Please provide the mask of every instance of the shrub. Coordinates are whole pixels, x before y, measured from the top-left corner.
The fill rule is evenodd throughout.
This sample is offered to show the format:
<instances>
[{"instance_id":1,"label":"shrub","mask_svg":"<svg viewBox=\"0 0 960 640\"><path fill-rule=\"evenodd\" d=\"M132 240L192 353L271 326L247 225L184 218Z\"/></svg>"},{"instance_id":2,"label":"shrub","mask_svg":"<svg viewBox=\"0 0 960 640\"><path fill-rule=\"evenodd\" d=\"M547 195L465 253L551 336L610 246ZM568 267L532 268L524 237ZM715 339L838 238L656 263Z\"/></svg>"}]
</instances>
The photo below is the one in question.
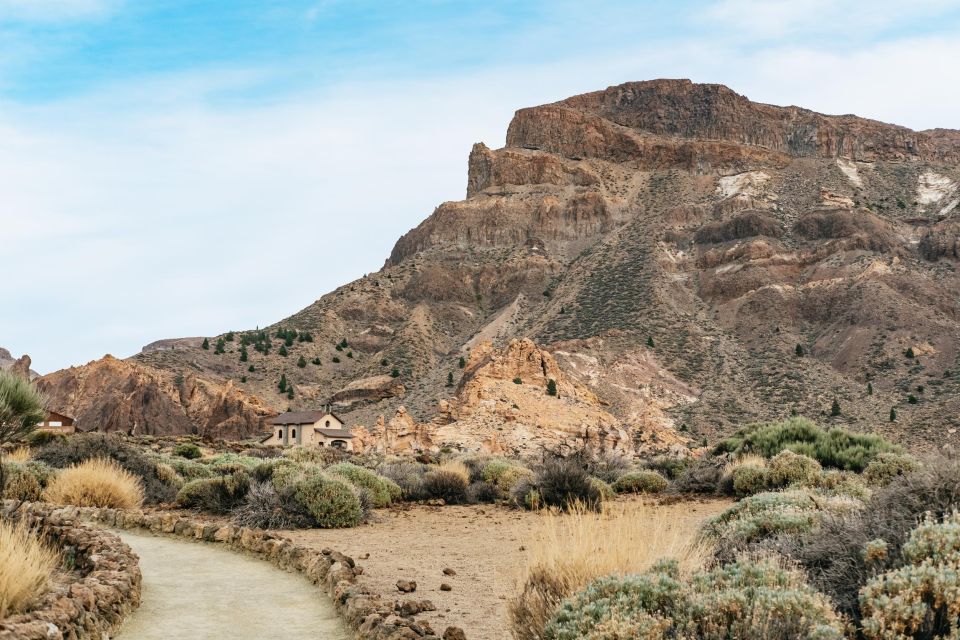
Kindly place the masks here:
<instances>
[{"instance_id":1,"label":"shrub","mask_svg":"<svg viewBox=\"0 0 960 640\"><path fill-rule=\"evenodd\" d=\"M215 472L224 475L249 471L261 464L262 460L256 457L242 455L234 453L225 453L214 456L205 462Z\"/></svg>"},{"instance_id":2,"label":"shrub","mask_svg":"<svg viewBox=\"0 0 960 640\"><path fill-rule=\"evenodd\" d=\"M658 472L662 475L671 480L678 479L689 466L693 460L688 457L658 456L646 461L644 466L649 469Z\"/></svg>"},{"instance_id":3,"label":"shrub","mask_svg":"<svg viewBox=\"0 0 960 640\"><path fill-rule=\"evenodd\" d=\"M43 447L55 441L66 441L66 435L45 431L34 431L25 438L25 441L28 445L36 447Z\"/></svg>"},{"instance_id":4,"label":"shrub","mask_svg":"<svg viewBox=\"0 0 960 640\"><path fill-rule=\"evenodd\" d=\"M423 478L428 469L427 465L416 462L403 460L382 463L378 468L378 472L383 476L390 479L400 487L406 500L420 500L426 497Z\"/></svg>"},{"instance_id":5,"label":"shrub","mask_svg":"<svg viewBox=\"0 0 960 640\"><path fill-rule=\"evenodd\" d=\"M123 441L119 436L99 433L85 433L74 435L66 439L52 442L37 453L36 459L56 468L63 468L96 458L111 458L123 468L139 478L142 483L145 495L145 501L152 504L172 501L177 493L177 488L164 482L158 475L157 462L133 446Z\"/></svg>"},{"instance_id":6,"label":"shrub","mask_svg":"<svg viewBox=\"0 0 960 640\"><path fill-rule=\"evenodd\" d=\"M265 529L287 529L310 527L310 519L293 497L293 491L290 487L279 493L271 484L264 482L252 483L243 504L235 509L232 521L238 526L244 526Z\"/></svg>"},{"instance_id":7,"label":"shrub","mask_svg":"<svg viewBox=\"0 0 960 640\"><path fill-rule=\"evenodd\" d=\"M534 475L532 471L522 466L518 463L502 459L495 459L483 466L481 476L484 481L492 484L504 495L509 495L518 482L525 478L532 478Z\"/></svg>"},{"instance_id":8,"label":"shrub","mask_svg":"<svg viewBox=\"0 0 960 640\"><path fill-rule=\"evenodd\" d=\"M808 420L796 416L784 421L749 425L721 443L716 447L716 453L728 452L737 454L754 453L770 458L786 449L813 458L824 466L861 472L880 452L898 452L899 448L879 436L855 433L839 428L823 429Z\"/></svg>"},{"instance_id":9,"label":"shrub","mask_svg":"<svg viewBox=\"0 0 960 640\"><path fill-rule=\"evenodd\" d=\"M673 490L679 493L712 494L717 493L722 477L722 471L716 463L708 460L700 460L689 465L676 479L673 484Z\"/></svg>"},{"instance_id":10,"label":"shrub","mask_svg":"<svg viewBox=\"0 0 960 640\"><path fill-rule=\"evenodd\" d=\"M863 473L863 477L869 484L879 486L886 486L896 477L915 471L919 465L917 460L909 455L893 453L882 453L872 460Z\"/></svg>"},{"instance_id":11,"label":"shrub","mask_svg":"<svg viewBox=\"0 0 960 640\"><path fill-rule=\"evenodd\" d=\"M213 477L215 474L213 469L207 465L199 462L176 458L172 458L165 463L170 465L183 479L188 481L193 480Z\"/></svg>"},{"instance_id":12,"label":"shrub","mask_svg":"<svg viewBox=\"0 0 960 640\"><path fill-rule=\"evenodd\" d=\"M868 640L956 638L960 632L960 513L955 513L940 522L929 519L914 530L902 549L904 566L871 579L860 592L863 634Z\"/></svg>"},{"instance_id":13,"label":"shrub","mask_svg":"<svg viewBox=\"0 0 960 640\"><path fill-rule=\"evenodd\" d=\"M106 507L130 509L140 507L145 499L141 480L112 460L108 459L90 459L63 470L49 481L43 495L44 499L52 504L91 507Z\"/></svg>"},{"instance_id":14,"label":"shrub","mask_svg":"<svg viewBox=\"0 0 960 640\"><path fill-rule=\"evenodd\" d=\"M202 451L196 444L190 443L180 443L173 449L172 454L175 456L191 460L194 460L202 457Z\"/></svg>"},{"instance_id":15,"label":"shrub","mask_svg":"<svg viewBox=\"0 0 960 640\"><path fill-rule=\"evenodd\" d=\"M738 497L744 497L753 495L761 492L765 490L768 484L768 470L764 467L752 464L740 464L732 468L729 474L729 487L731 492Z\"/></svg>"},{"instance_id":16,"label":"shrub","mask_svg":"<svg viewBox=\"0 0 960 640\"><path fill-rule=\"evenodd\" d=\"M57 554L41 542L36 533L22 524L17 524L4 520L0 520L0 620L24 609L46 591L48 581L58 562Z\"/></svg>"},{"instance_id":17,"label":"shrub","mask_svg":"<svg viewBox=\"0 0 960 640\"><path fill-rule=\"evenodd\" d=\"M459 504L466 501L466 492L468 485L468 476L448 469L440 468L426 473L423 478L424 491L427 496L434 499L441 499L450 504Z\"/></svg>"},{"instance_id":18,"label":"shrub","mask_svg":"<svg viewBox=\"0 0 960 640\"><path fill-rule=\"evenodd\" d=\"M811 486L816 485L821 476L822 468L819 462L807 456L795 453L785 449L772 458L769 463L769 484L774 487L783 487L795 484L803 486Z\"/></svg>"},{"instance_id":19,"label":"shrub","mask_svg":"<svg viewBox=\"0 0 960 640\"><path fill-rule=\"evenodd\" d=\"M545 461L536 473L535 484L542 505L567 509L576 504L581 504L588 508L598 509L602 499L600 491L595 484L591 481L591 477L584 468L573 460L561 458L553 458Z\"/></svg>"},{"instance_id":20,"label":"shrub","mask_svg":"<svg viewBox=\"0 0 960 640\"><path fill-rule=\"evenodd\" d=\"M449 460L439 465L440 470L446 471L461 476L466 483L469 483L471 479L471 474L470 469L464 461L460 460Z\"/></svg>"},{"instance_id":21,"label":"shrub","mask_svg":"<svg viewBox=\"0 0 960 640\"><path fill-rule=\"evenodd\" d=\"M249 476L245 473L239 472L230 475L191 481L184 485L180 490L176 499L177 506L202 511L213 514L224 515L229 513L243 502L250 488Z\"/></svg>"},{"instance_id":22,"label":"shrub","mask_svg":"<svg viewBox=\"0 0 960 640\"><path fill-rule=\"evenodd\" d=\"M799 573L784 569L771 559L747 560L694 575L690 581L682 581L675 563L661 562L645 574L620 577L607 577L594 581L574 597L564 602L547 625L545 635L548 640L618 640L622 638L697 638L705 640L839 640L843 638L843 624L831 607L828 599L805 583Z\"/></svg>"},{"instance_id":23,"label":"shrub","mask_svg":"<svg viewBox=\"0 0 960 640\"><path fill-rule=\"evenodd\" d=\"M53 472L47 465L33 461L19 463L14 461L2 464L6 479L1 498L28 501L35 501L40 500L43 490Z\"/></svg>"},{"instance_id":24,"label":"shrub","mask_svg":"<svg viewBox=\"0 0 960 640\"><path fill-rule=\"evenodd\" d=\"M602 480L593 476L589 476L589 481L598 492L601 501L608 501L616 498L616 493L612 487Z\"/></svg>"},{"instance_id":25,"label":"shrub","mask_svg":"<svg viewBox=\"0 0 960 640\"><path fill-rule=\"evenodd\" d=\"M334 447L311 448L300 446L296 446L283 451L282 455L285 458L298 463L332 464L343 461L350 457L349 453Z\"/></svg>"},{"instance_id":26,"label":"shrub","mask_svg":"<svg viewBox=\"0 0 960 640\"><path fill-rule=\"evenodd\" d=\"M666 489L669 484L668 480L662 475L656 471L648 470L631 472L620 477L613 485L613 489L619 493L659 493Z\"/></svg>"},{"instance_id":27,"label":"shrub","mask_svg":"<svg viewBox=\"0 0 960 640\"><path fill-rule=\"evenodd\" d=\"M296 482L293 486L292 497L309 516L314 526L321 528L349 528L357 525L362 521L363 515L360 500L356 491L345 481L316 474L309 474Z\"/></svg>"},{"instance_id":28,"label":"shrub","mask_svg":"<svg viewBox=\"0 0 960 640\"><path fill-rule=\"evenodd\" d=\"M617 452L606 450L597 450L591 447L585 447L564 457L583 467L587 473L608 483L613 483L622 475L630 469L630 463L624 456Z\"/></svg>"},{"instance_id":29,"label":"shrub","mask_svg":"<svg viewBox=\"0 0 960 640\"><path fill-rule=\"evenodd\" d=\"M328 473L342 477L355 487L365 489L369 492L371 505L376 508L380 508L388 506L393 502L400 499L404 492L396 483L389 479L379 475L375 472L347 462L343 462L332 466L327 469Z\"/></svg>"},{"instance_id":30,"label":"shrub","mask_svg":"<svg viewBox=\"0 0 960 640\"><path fill-rule=\"evenodd\" d=\"M497 486L489 482L483 481L478 481L470 484L467 489L467 501L472 504L483 503L495 503L503 495Z\"/></svg>"}]
</instances>

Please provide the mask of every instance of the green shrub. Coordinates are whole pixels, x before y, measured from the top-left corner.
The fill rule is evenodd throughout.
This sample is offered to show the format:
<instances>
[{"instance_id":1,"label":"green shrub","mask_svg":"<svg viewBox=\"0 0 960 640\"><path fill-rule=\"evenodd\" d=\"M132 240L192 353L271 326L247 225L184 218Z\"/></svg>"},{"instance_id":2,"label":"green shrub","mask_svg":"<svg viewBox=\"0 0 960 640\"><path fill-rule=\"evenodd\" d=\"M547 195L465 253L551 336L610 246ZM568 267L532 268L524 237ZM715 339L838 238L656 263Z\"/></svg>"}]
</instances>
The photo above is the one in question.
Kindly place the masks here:
<instances>
[{"instance_id":1,"label":"green shrub","mask_svg":"<svg viewBox=\"0 0 960 640\"><path fill-rule=\"evenodd\" d=\"M649 469L658 472L670 480L674 480L680 477L693 461L691 457L683 457L667 456L665 455L652 458L646 461L644 466Z\"/></svg>"},{"instance_id":2,"label":"green shrub","mask_svg":"<svg viewBox=\"0 0 960 640\"><path fill-rule=\"evenodd\" d=\"M44 488L53 472L47 465L32 461L27 463L9 462L2 463L6 480L1 498L26 501L39 501Z\"/></svg>"},{"instance_id":3,"label":"green shrub","mask_svg":"<svg viewBox=\"0 0 960 640\"><path fill-rule=\"evenodd\" d=\"M73 435L68 438L51 442L36 454L35 459L56 468L66 468L91 459L100 458L109 458L115 461L124 469L140 479L144 489L146 502L153 504L172 501L177 494L177 487L163 481L158 473L157 462L149 457L138 448L125 442L118 435L98 433L83 433Z\"/></svg>"},{"instance_id":4,"label":"green shrub","mask_svg":"<svg viewBox=\"0 0 960 640\"><path fill-rule=\"evenodd\" d=\"M437 469L427 472L423 477L423 486L425 494L430 498L443 500L449 504L460 504L466 502L468 482L462 475L455 472L443 469Z\"/></svg>"},{"instance_id":5,"label":"green shrub","mask_svg":"<svg viewBox=\"0 0 960 640\"><path fill-rule=\"evenodd\" d=\"M783 450L770 460L768 471L768 480L771 487L785 487L790 485L813 486L817 484L822 474L822 468L819 462L807 456L795 453L789 450Z\"/></svg>"},{"instance_id":6,"label":"green shrub","mask_svg":"<svg viewBox=\"0 0 960 640\"><path fill-rule=\"evenodd\" d=\"M785 450L809 456L824 466L861 472L879 453L900 451L899 447L876 435L854 433L840 428L825 430L805 418L794 417L784 421L749 425L721 443L716 447L715 453L733 453L738 455L753 453L769 458Z\"/></svg>"},{"instance_id":7,"label":"green shrub","mask_svg":"<svg viewBox=\"0 0 960 640\"><path fill-rule=\"evenodd\" d=\"M198 445L191 443L181 443L174 448L172 454L175 456L191 460L194 460L202 457L202 451Z\"/></svg>"},{"instance_id":8,"label":"green shrub","mask_svg":"<svg viewBox=\"0 0 960 640\"><path fill-rule=\"evenodd\" d=\"M570 458L550 458L543 462L536 473L534 484L539 500L539 506L547 506L568 509L576 505L580 505L593 509L599 509L602 501L602 494L582 465Z\"/></svg>"},{"instance_id":9,"label":"green shrub","mask_svg":"<svg viewBox=\"0 0 960 640\"><path fill-rule=\"evenodd\" d=\"M220 515L228 514L242 503L249 489L250 484L248 475L244 473L236 473L228 476L194 480L184 485L177 494L176 501L177 506Z\"/></svg>"},{"instance_id":10,"label":"green shrub","mask_svg":"<svg viewBox=\"0 0 960 640\"><path fill-rule=\"evenodd\" d=\"M318 474L309 474L292 485L292 497L310 517L313 525L320 528L347 528L359 525L363 518L363 514L358 494L346 481Z\"/></svg>"},{"instance_id":11,"label":"green shrub","mask_svg":"<svg viewBox=\"0 0 960 640\"><path fill-rule=\"evenodd\" d=\"M860 592L863 636L869 640L943 639L960 637L960 513L955 513L941 521L927 520L913 531L901 550L905 565L871 579Z\"/></svg>"},{"instance_id":12,"label":"green shrub","mask_svg":"<svg viewBox=\"0 0 960 640\"><path fill-rule=\"evenodd\" d=\"M607 483L600 479L590 475L589 481L598 492L600 496L600 501L609 501L616 498L616 491Z\"/></svg>"},{"instance_id":13,"label":"green shrub","mask_svg":"<svg viewBox=\"0 0 960 640\"><path fill-rule=\"evenodd\" d=\"M46 431L34 431L23 440L32 447L42 447L56 441L63 442L67 439L65 435Z\"/></svg>"},{"instance_id":14,"label":"green shrub","mask_svg":"<svg viewBox=\"0 0 960 640\"><path fill-rule=\"evenodd\" d=\"M340 476L356 487L365 489L369 491L372 507L379 508L388 506L393 502L400 499L404 492L395 482L372 471L348 462L343 462L327 468L327 472L333 475Z\"/></svg>"},{"instance_id":15,"label":"green shrub","mask_svg":"<svg viewBox=\"0 0 960 640\"><path fill-rule=\"evenodd\" d=\"M766 468L750 464L743 464L734 467L730 473L730 487L734 495L741 497L750 496L764 491L768 485L768 472Z\"/></svg>"},{"instance_id":16,"label":"green shrub","mask_svg":"<svg viewBox=\"0 0 960 640\"><path fill-rule=\"evenodd\" d=\"M216 473L223 475L241 472L249 471L258 466L262 462L260 458L232 453L225 453L214 456L205 462Z\"/></svg>"},{"instance_id":17,"label":"green shrub","mask_svg":"<svg viewBox=\"0 0 960 640\"><path fill-rule=\"evenodd\" d=\"M668 480L662 475L656 471L648 470L630 472L620 477L613 485L613 489L618 493L659 493L666 489L669 485Z\"/></svg>"},{"instance_id":18,"label":"green shrub","mask_svg":"<svg viewBox=\"0 0 960 640\"><path fill-rule=\"evenodd\" d=\"M293 498L293 490L289 488L279 493L270 483L255 482L251 486L245 498L244 503L235 509L232 521L238 526L244 526L265 529L289 529L310 527L311 522L310 518Z\"/></svg>"},{"instance_id":19,"label":"green shrub","mask_svg":"<svg viewBox=\"0 0 960 640\"><path fill-rule=\"evenodd\" d=\"M505 496L510 494L516 484L525 478L532 478L534 475L532 471L515 462L502 459L493 459L482 467L481 476L482 480L493 485Z\"/></svg>"},{"instance_id":20,"label":"green shrub","mask_svg":"<svg viewBox=\"0 0 960 640\"><path fill-rule=\"evenodd\" d=\"M427 497L424 487L424 475L429 470L428 466L417 462L404 460L398 460L382 463L377 469L380 474L396 483L402 490L404 500L421 500Z\"/></svg>"},{"instance_id":21,"label":"green shrub","mask_svg":"<svg viewBox=\"0 0 960 640\"><path fill-rule=\"evenodd\" d=\"M877 486L886 486L895 478L914 471L919 467L918 461L909 455L893 453L882 453L872 460L863 473L863 477L869 484Z\"/></svg>"},{"instance_id":22,"label":"green shrub","mask_svg":"<svg viewBox=\"0 0 960 640\"><path fill-rule=\"evenodd\" d=\"M842 621L832 609L827 598L810 587L797 572L786 570L769 559L742 561L708 571L697 572L689 581L681 579L675 563L661 562L645 574L602 578L594 581L573 597L564 601L547 625L544 636L547 640L603 640L689 638L704 640L840 640L844 637Z\"/></svg>"},{"instance_id":23,"label":"green shrub","mask_svg":"<svg viewBox=\"0 0 960 640\"><path fill-rule=\"evenodd\" d=\"M164 463L172 467L181 477L187 481L206 478L210 478L216 475L213 469L206 464L190 460L179 458L167 459Z\"/></svg>"}]
</instances>

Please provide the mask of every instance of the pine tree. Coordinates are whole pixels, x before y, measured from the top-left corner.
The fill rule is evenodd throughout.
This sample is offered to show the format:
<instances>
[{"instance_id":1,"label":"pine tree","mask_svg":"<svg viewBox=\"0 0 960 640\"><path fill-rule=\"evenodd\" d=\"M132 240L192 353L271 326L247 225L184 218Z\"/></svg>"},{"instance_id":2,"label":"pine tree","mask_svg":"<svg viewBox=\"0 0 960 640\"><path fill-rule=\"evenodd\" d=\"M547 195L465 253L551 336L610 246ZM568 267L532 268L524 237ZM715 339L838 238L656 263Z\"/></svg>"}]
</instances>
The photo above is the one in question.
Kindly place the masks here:
<instances>
[{"instance_id":1,"label":"pine tree","mask_svg":"<svg viewBox=\"0 0 960 640\"><path fill-rule=\"evenodd\" d=\"M805 355L805 351L802 345L798 343L795 348L795 355L798 357L802 357Z\"/></svg>"},{"instance_id":2,"label":"pine tree","mask_svg":"<svg viewBox=\"0 0 960 640\"><path fill-rule=\"evenodd\" d=\"M287 380L284 372L281 376L278 386L280 393L284 393L287 389Z\"/></svg>"},{"instance_id":3,"label":"pine tree","mask_svg":"<svg viewBox=\"0 0 960 640\"><path fill-rule=\"evenodd\" d=\"M289 334L288 334L285 339L285 343L284 343L286 347L292 347L294 343L294 341L293 337Z\"/></svg>"},{"instance_id":4,"label":"pine tree","mask_svg":"<svg viewBox=\"0 0 960 640\"><path fill-rule=\"evenodd\" d=\"M460 356L458 363L458 367L462 369L465 368L466 362L465 358L464 356Z\"/></svg>"},{"instance_id":5,"label":"pine tree","mask_svg":"<svg viewBox=\"0 0 960 640\"><path fill-rule=\"evenodd\" d=\"M380 364L385 367L388 366L389 362L386 358L385 358L381 360Z\"/></svg>"},{"instance_id":6,"label":"pine tree","mask_svg":"<svg viewBox=\"0 0 960 640\"><path fill-rule=\"evenodd\" d=\"M449 373L448 373L446 385L448 387L452 387L454 384L454 380L453 373L451 372Z\"/></svg>"},{"instance_id":7,"label":"pine tree","mask_svg":"<svg viewBox=\"0 0 960 640\"><path fill-rule=\"evenodd\" d=\"M244 362L248 361L248 354L247 350L245 346L241 346L240 352L240 356L239 360L240 362Z\"/></svg>"},{"instance_id":8,"label":"pine tree","mask_svg":"<svg viewBox=\"0 0 960 640\"><path fill-rule=\"evenodd\" d=\"M288 352L285 346L286 345L281 345L280 349L278 350L278 354L281 356L286 357L288 354Z\"/></svg>"},{"instance_id":9,"label":"pine tree","mask_svg":"<svg viewBox=\"0 0 960 640\"><path fill-rule=\"evenodd\" d=\"M340 363L341 361L339 357L335 356L332 358L332 362L335 363Z\"/></svg>"},{"instance_id":10,"label":"pine tree","mask_svg":"<svg viewBox=\"0 0 960 640\"><path fill-rule=\"evenodd\" d=\"M225 340L229 342L233 342L234 340L235 335L234 331L229 331L225 336Z\"/></svg>"},{"instance_id":11,"label":"pine tree","mask_svg":"<svg viewBox=\"0 0 960 640\"><path fill-rule=\"evenodd\" d=\"M557 385L555 379L549 379L547 385L547 394L551 396L557 396Z\"/></svg>"},{"instance_id":12,"label":"pine tree","mask_svg":"<svg viewBox=\"0 0 960 640\"><path fill-rule=\"evenodd\" d=\"M321 365L321 361L319 357L315 357L312 361L313 364L316 365Z\"/></svg>"},{"instance_id":13,"label":"pine tree","mask_svg":"<svg viewBox=\"0 0 960 640\"><path fill-rule=\"evenodd\" d=\"M831 408L831 416L837 417L841 415L841 408L839 403L836 397L833 401Z\"/></svg>"},{"instance_id":14,"label":"pine tree","mask_svg":"<svg viewBox=\"0 0 960 640\"><path fill-rule=\"evenodd\" d=\"M873 395L873 390L872 383L868 381L867 390L868 395Z\"/></svg>"},{"instance_id":15,"label":"pine tree","mask_svg":"<svg viewBox=\"0 0 960 640\"><path fill-rule=\"evenodd\" d=\"M240 377L242 378L240 379L241 383L245 383L247 382L247 378L245 375Z\"/></svg>"},{"instance_id":16,"label":"pine tree","mask_svg":"<svg viewBox=\"0 0 960 640\"><path fill-rule=\"evenodd\" d=\"M255 369L254 365L250 364L248 368L248 372L254 372L255 370Z\"/></svg>"},{"instance_id":17,"label":"pine tree","mask_svg":"<svg viewBox=\"0 0 960 640\"><path fill-rule=\"evenodd\" d=\"M522 380L520 377L516 377L513 379L513 383L517 385L521 385L522 384Z\"/></svg>"},{"instance_id":18,"label":"pine tree","mask_svg":"<svg viewBox=\"0 0 960 640\"><path fill-rule=\"evenodd\" d=\"M897 418L897 414L895 408L891 408L889 416L889 421L891 422L895 422Z\"/></svg>"},{"instance_id":19,"label":"pine tree","mask_svg":"<svg viewBox=\"0 0 960 640\"><path fill-rule=\"evenodd\" d=\"M307 363L305 359L302 354L297 361L297 366L300 368L305 368L307 364Z\"/></svg>"},{"instance_id":20,"label":"pine tree","mask_svg":"<svg viewBox=\"0 0 960 640\"><path fill-rule=\"evenodd\" d=\"M647 346L650 348L654 348L654 341L652 337L653 336L648 336L647 341Z\"/></svg>"},{"instance_id":21,"label":"pine tree","mask_svg":"<svg viewBox=\"0 0 960 640\"><path fill-rule=\"evenodd\" d=\"M348 351L346 355L347 357L352 359L353 358L353 354L352 351Z\"/></svg>"},{"instance_id":22,"label":"pine tree","mask_svg":"<svg viewBox=\"0 0 960 640\"><path fill-rule=\"evenodd\" d=\"M293 399L294 397L294 389L292 384L288 388L287 395L288 399Z\"/></svg>"},{"instance_id":23,"label":"pine tree","mask_svg":"<svg viewBox=\"0 0 960 640\"><path fill-rule=\"evenodd\" d=\"M209 350L210 344L209 345L209 340L205 337L202 344L202 349L207 350Z\"/></svg>"},{"instance_id":24,"label":"pine tree","mask_svg":"<svg viewBox=\"0 0 960 640\"><path fill-rule=\"evenodd\" d=\"M401 375L400 371L397 367L393 367L390 374L392 378L397 378Z\"/></svg>"},{"instance_id":25,"label":"pine tree","mask_svg":"<svg viewBox=\"0 0 960 640\"><path fill-rule=\"evenodd\" d=\"M346 348L348 347L348 343L346 339L345 338L340 342L339 346L342 348Z\"/></svg>"},{"instance_id":26,"label":"pine tree","mask_svg":"<svg viewBox=\"0 0 960 640\"><path fill-rule=\"evenodd\" d=\"M214 353L217 354L223 354L225 351L225 342L223 338L219 338L216 345Z\"/></svg>"},{"instance_id":27,"label":"pine tree","mask_svg":"<svg viewBox=\"0 0 960 640\"><path fill-rule=\"evenodd\" d=\"M905 352L905 356L909 359L913 359L915 358L915 354L911 346L910 348L909 346Z\"/></svg>"}]
</instances>

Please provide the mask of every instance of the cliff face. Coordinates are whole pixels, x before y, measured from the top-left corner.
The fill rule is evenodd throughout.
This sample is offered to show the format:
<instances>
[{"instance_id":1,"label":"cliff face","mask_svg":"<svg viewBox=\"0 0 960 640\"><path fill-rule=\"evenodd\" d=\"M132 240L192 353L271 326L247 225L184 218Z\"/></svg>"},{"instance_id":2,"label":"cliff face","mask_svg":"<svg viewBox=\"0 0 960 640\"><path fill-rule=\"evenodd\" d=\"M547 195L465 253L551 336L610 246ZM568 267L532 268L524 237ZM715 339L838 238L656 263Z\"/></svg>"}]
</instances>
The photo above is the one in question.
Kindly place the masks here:
<instances>
[{"instance_id":1,"label":"cliff face","mask_svg":"<svg viewBox=\"0 0 960 640\"><path fill-rule=\"evenodd\" d=\"M917 131L851 116L829 116L798 108L756 104L724 87L674 79L627 84L516 112L503 150L477 144L470 153L466 200L444 204L398 241L383 269L338 289L267 330L269 353L254 349L258 332L238 333L221 354L185 343L136 355L138 389L157 387L146 404L169 401L181 417L155 429L218 429L226 416L248 415L245 398L260 397L265 409L312 408L334 398L350 424L363 424L404 447L476 445L530 450L578 434L609 434L596 442L643 443L649 433L679 433L698 445L749 422L797 413L849 428L882 432L916 449L960 443L960 131ZM112 391L131 374L120 371L87 384L76 396L96 420L110 420L112 402L143 403L143 398ZM209 385L202 398L228 397L229 411L200 410L225 404L164 391L180 376ZM541 387L552 374L561 386L561 404L551 406ZM294 386L293 397L277 388L281 375ZM309 333L310 340L283 338L290 329ZM841 404L841 416L827 416L834 398Z\"/></svg>"}]
</instances>

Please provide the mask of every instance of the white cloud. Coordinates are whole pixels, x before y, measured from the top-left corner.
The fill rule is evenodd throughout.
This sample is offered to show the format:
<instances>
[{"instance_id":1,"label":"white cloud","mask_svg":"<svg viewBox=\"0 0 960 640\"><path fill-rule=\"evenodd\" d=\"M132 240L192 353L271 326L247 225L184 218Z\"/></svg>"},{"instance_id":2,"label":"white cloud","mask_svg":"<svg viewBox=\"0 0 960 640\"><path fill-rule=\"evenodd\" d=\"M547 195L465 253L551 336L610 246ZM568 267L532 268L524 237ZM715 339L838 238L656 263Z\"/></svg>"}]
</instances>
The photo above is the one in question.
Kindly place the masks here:
<instances>
[{"instance_id":1,"label":"white cloud","mask_svg":"<svg viewBox=\"0 0 960 640\"><path fill-rule=\"evenodd\" d=\"M118 3L118 0L0 0L0 21L14 20L25 21L53 22L96 17L110 13Z\"/></svg>"}]
</instances>

